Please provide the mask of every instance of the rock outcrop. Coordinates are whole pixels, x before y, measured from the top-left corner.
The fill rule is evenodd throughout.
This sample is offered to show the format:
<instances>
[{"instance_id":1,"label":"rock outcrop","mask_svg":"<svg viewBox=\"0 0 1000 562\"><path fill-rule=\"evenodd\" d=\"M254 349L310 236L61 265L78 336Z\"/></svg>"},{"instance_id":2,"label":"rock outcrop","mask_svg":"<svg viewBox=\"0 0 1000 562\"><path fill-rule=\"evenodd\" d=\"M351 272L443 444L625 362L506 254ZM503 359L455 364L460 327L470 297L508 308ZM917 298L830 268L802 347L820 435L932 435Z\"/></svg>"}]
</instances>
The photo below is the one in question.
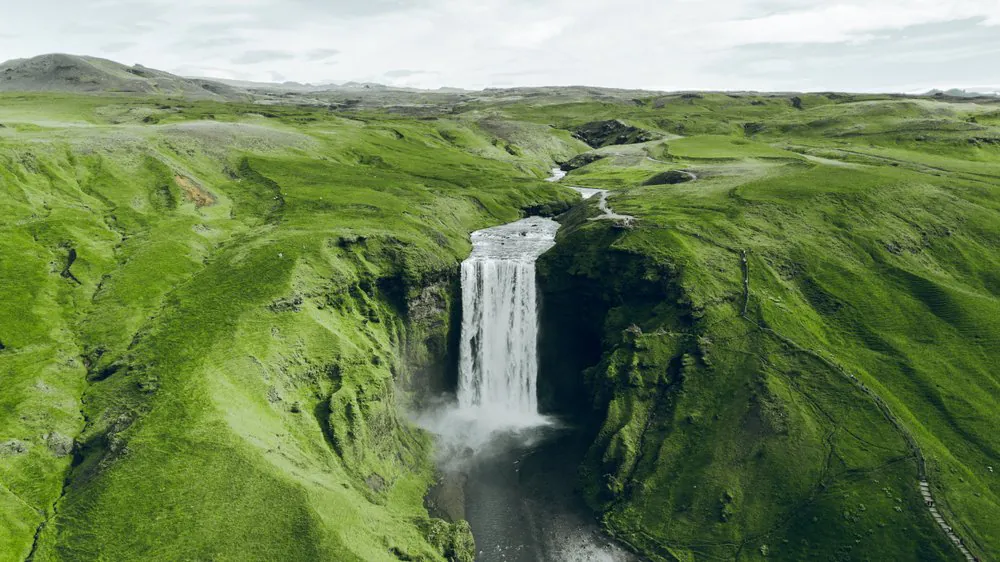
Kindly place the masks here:
<instances>
[{"instance_id":1,"label":"rock outcrop","mask_svg":"<svg viewBox=\"0 0 1000 562\"><path fill-rule=\"evenodd\" d=\"M587 123L575 129L573 136L594 148L600 148L606 146L641 143L657 139L653 133L627 124L619 120L607 120Z\"/></svg>"},{"instance_id":2,"label":"rock outcrop","mask_svg":"<svg viewBox=\"0 0 1000 562\"><path fill-rule=\"evenodd\" d=\"M605 155L594 152L588 152L586 153L580 154L561 164L560 165L560 169L567 172L581 168L594 162L605 158Z\"/></svg>"}]
</instances>

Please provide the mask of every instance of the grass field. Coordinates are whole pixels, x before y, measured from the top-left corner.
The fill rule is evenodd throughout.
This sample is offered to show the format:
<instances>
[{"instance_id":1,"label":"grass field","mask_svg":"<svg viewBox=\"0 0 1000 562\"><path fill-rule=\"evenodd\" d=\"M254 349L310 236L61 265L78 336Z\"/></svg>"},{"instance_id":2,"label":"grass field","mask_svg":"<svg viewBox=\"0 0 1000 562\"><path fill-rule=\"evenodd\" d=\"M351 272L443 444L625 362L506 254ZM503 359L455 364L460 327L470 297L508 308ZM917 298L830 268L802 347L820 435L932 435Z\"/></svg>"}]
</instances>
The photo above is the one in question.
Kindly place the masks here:
<instances>
[{"instance_id":1,"label":"grass field","mask_svg":"<svg viewBox=\"0 0 1000 562\"><path fill-rule=\"evenodd\" d=\"M1000 360L1000 213L1000 160L999 131L971 120L989 108L918 101L841 101L799 111L788 107L765 118L723 96L707 96L695 102L687 129L712 131L646 148L662 162L605 159L570 173L564 183L615 189L610 201L616 212L637 216L636 228L600 236L607 222L580 223L564 233L548 276L602 295L608 311L600 343L605 351L602 363L588 371L588 383L603 421L585 473L592 504L603 512L607 525L630 542L663 558L901 559L950 559L960 556L928 514L917 491L918 464L905 439L909 433L920 447L939 508L974 552L985 560L1000 549L1000 486L991 468L997 463L998 381L994 367ZM625 281L602 269L608 254L645 264L649 273ZM700 179L679 185L641 186L643 179L665 169L691 170ZM896 429L860 385L881 398L905 429ZM577 112L556 107L548 119L558 123ZM742 255L747 255L749 301L744 294ZM738 121L752 116L758 125L750 136ZM713 134L728 124L732 135ZM582 249L597 242L604 250ZM676 303L658 310L655 302Z\"/></svg>"},{"instance_id":2,"label":"grass field","mask_svg":"<svg viewBox=\"0 0 1000 562\"><path fill-rule=\"evenodd\" d=\"M426 388L441 386L456 266L469 251L468 232L534 212L559 213L577 198L570 190L542 181L551 165L592 149L571 136L576 126L614 118L653 133L655 141L597 149L603 158L571 172L563 184L611 189L610 206L637 219L633 229L586 218L597 213L594 200L565 213L559 244L540 264L544 291L573 303L557 321L599 352L576 379L587 400L562 406L589 421L595 440L580 476L585 495L610 532L654 560L734 559L951 560L961 556L929 514L918 491L919 450L938 507L974 553L987 561L1000 547L1000 439L1000 382L1000 104L886 96L707 94L603 97L553 90L525 96L486 94L463 105L419 110L355 109L72 94L0 94L0 514L0 560L183 559L250 560L470 560L468 528L429 517L422 500L433 479L430 439L410 425L404 412ZM698 179L674 185L642 185L669 169L688 171Z\"/></svg>"},{"instance_id":3,"label":"grass field","mask_svg":"<svg viewBox=\"0 0 1000 562\"><path fill-rule=\"evenodd\" d=\"M0 553L3 560L96 559L396 559L436 559L453 550L455 528L429 520L421 501L432 476L427 437L410 427L401 414L406 388L393 382L420 368L424 342L406 320L408 303L433 279L451 274L468 249L467 232L519 217L521 209L568 201L573 194L537 180L552 160L575 149L558 138L523 150L516 163L473 123L400 119L377 115L335 116L319 110L269 108L271 119L250 113L260 108L204 102L40 95L4 95L0 101L0 183L4 193L0 262L4 289L0 309L2 399L0 446Z\"/></svg>"}]
</instances>

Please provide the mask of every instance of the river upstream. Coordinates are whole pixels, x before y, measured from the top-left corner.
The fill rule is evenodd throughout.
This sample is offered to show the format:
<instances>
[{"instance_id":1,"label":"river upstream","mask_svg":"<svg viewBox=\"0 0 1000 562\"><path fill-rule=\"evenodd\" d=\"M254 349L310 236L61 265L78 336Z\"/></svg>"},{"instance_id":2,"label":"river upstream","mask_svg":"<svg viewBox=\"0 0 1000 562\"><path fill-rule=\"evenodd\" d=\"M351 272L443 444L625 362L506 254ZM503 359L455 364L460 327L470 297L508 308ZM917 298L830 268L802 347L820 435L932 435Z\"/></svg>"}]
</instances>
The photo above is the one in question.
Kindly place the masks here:
<instances>
[{"instance_id":1,"label":"river upstream","mask_svg":"<svg viewBox=\"0 0 1000 562\"><path fill-rule=\"evenodd\" d=\"M421 418L420 423L436 434L439 465L461 507L451 509L450 517L463 516L469 521L476 541L478 561L580 561L623 562L638 560L605 537L576 489L578 479L576 471L588 445L578 431L539 413L535 386L538 376L538 309L534 261L554 245L559 223L549 219L533 217L472 234L473 252L462 265L462 326L457 401Z\"/></svg>"}]
</instances>

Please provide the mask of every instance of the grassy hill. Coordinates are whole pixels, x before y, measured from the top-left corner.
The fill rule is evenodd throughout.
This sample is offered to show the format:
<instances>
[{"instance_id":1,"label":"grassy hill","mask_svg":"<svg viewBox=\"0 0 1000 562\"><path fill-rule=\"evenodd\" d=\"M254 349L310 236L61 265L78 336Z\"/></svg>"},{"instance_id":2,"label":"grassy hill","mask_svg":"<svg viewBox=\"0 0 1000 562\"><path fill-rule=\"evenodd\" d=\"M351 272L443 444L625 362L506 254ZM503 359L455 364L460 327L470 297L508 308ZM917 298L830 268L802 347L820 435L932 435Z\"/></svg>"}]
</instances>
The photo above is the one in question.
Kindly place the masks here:
<instances>
[{"instance_id":1,"label":"grassy hill","mask_svg":"<svg viewBox=\"0 0 1000 562\"><path fill-rule=\"evenodd\" d=\"M580 107L516 107L510 113L569 126L597 115L616 115L691 137L629 148L570 173L566 183L614 189L610 202L616 212L637 216L637 226L629 231L576 216L547 263L549 292L587 294L603 313L567 313L564 325L588 325L576 341L604 349L598 364L586 370L586 385L600 423L584 472L590 500L616 534L659 559L723 558L960 559L925 507L917 485L924 473L940 510L975 554L986 559L999 550L1000 487L996 478L999 383L993 366L1000 360L1000 253L1000 147L993 117L1000 106L837 96L803 97L800 110L785 98L706 96L654 98L640 108ZM642 186L642 180L668 169L690 170L699 180L677 185Z\"/></svg>"},{"instance_id":2,"label":"grassy hill","mask_svg":"<svg viewBox=\"0 0 1000 562\"><path fill-rule=\"evenodd\" d=\"M982 560L1000 550L1000 471L997 365L1000 361L1000 104L888 96L628 93L577 88L394 97L378 110L379 97L350 107L191 100L180 89L175 96L0 93L0 441L0 559L470 560L468 526L428 517L422 498L433 479L430 439L407 422L406 409L432 390L446 388L457 264L469 251L468 232L534 212L562 212L577 196L541 179L553 164L593 150L572 136L585 124L616 120L652 134L655 140L596 149L603 157L572 171L562 183L608 189L613 210L637 217L632 229L598 219L595 200L565 213L559 244L540 264L546 325L566 334L541 351L562 366L541 374L550 406L582 419L594 442L581 471L581 488L609 531L652 559L962 559L923 502L917 482L927 479L940 512ZM651 177L682 169L698 179L674 185L644 185Z\"/></svg>"},{"instance_id":3,"label":"grassy hill","mask_svg":"<svg viewBox=\"0 0 1000 562\"><path fill-rule=\"evenodd\" d=\"M244 100L249 98L241 89L210 80L184 78L162 71L136 65L130 67L113 61L94 57L59 54L49 54L26 59L15 59L0 64L0 92L39 92L43 91L66 92L115 93L170 95L182 96L194 99Z\"/></svg>"},{"instance_id":4,"label":"grassy hill","mask_svg":"<svg viewBox=\"0 0 1000 562\"><path fill-rule=\"evenodd\" d=\"M250 105L32 94L1 96L0 183L3 195L0 319L2 402L0 418L0 560L147 559L331 559L341 560L438 559L456 549L468 532L428 517L421 500L432 477L428 438L411 427L401 411L409 388L431 384L434 342L446 338L447 309L420 303L443 301L473 229L518 218L521 209L570 200L573 196L512 165L513 157L462 122L408 120L376 115L337 116L316 110L272 109L268 119ZM556 141L536 152L525 146L518 163L540 175L552 159L574 153L574 147Z\"/></svg>"}]
</instances>

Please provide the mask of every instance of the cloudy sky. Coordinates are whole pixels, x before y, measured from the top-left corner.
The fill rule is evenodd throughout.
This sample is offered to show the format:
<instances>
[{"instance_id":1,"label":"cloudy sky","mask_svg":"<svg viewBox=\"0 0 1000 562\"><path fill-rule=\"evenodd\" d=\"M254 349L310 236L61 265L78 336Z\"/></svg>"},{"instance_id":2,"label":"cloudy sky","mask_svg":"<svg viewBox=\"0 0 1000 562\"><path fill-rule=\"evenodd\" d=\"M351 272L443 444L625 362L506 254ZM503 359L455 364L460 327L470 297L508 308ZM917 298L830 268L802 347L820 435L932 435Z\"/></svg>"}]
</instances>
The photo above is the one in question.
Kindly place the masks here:
<instances>
[{"instance_id":1,"label":"cloudy sky","mask_svg":"<svg viewBox=\"0 0 1000 562\"><path fill-rule=\"evenodd\" d=\"M919 91L934 87L1000 88L1000 0L207 0L3 0L0 22L0 60L57 52L99 56L187 75L267 81L334 82L353 80L422 87L454 86L472 88L495 86L580 84L669 90L692 89Z\"/></svg>"}]
</instances>

